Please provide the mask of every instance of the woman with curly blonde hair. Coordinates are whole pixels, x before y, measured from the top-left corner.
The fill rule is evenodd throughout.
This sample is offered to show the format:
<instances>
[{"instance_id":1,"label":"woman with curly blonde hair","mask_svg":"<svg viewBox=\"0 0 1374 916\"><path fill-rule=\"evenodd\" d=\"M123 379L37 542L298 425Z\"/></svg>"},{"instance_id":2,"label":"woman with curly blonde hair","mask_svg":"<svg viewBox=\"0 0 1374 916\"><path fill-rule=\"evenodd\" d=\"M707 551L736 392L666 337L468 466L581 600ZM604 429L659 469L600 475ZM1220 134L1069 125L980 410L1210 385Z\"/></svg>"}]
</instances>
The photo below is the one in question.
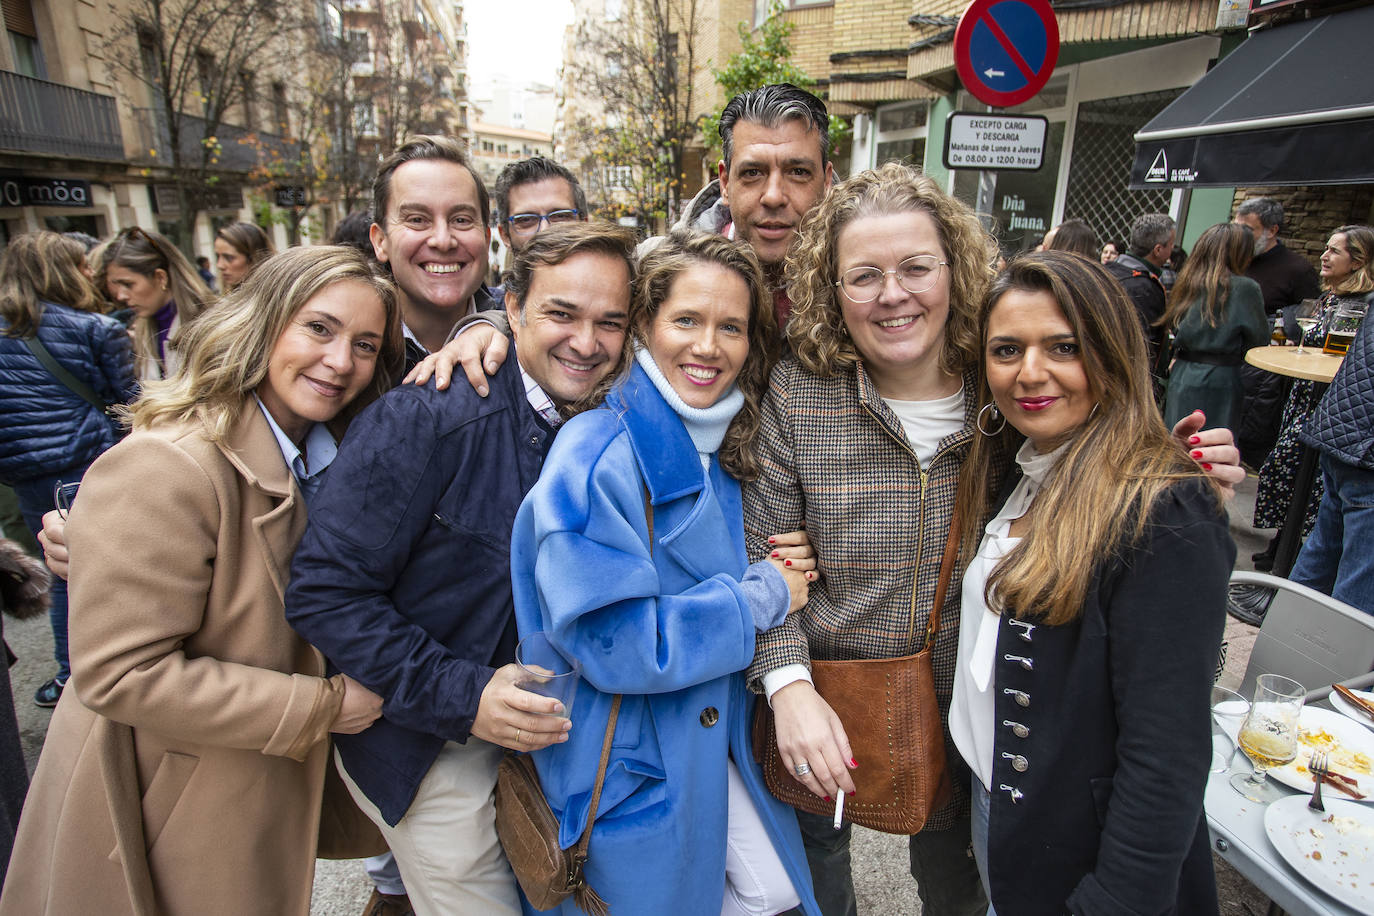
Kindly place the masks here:
<instances>
[{"instance_id":1,"label":"woman with curly blonde hair","mask_svg":"<svg viewBox=\"0 0 1374 916\"><path fill-rule=\"evenodd\" d=\"M745 527L750 560L769 555L772 532L806 529L821 571L805 608L759 638L747 679L771 702L782 761L812 793L828 797L856 791L849 770L885 763L850 746L845 725L810 682L811 659L875 659L908 656L923 649L955 516L957 485L981 416L973 372L981 351L976 312L991 276L985 235L973 211L916 169L892 163L839 183L803 223L785 269L795 310L785 332L793 353L775 368L764 404L758 449L762 473L744 492ZM947 723L958 638L959 588L947 588L930 651L953 792L910 841L911 869L927 912L982 916L988 906L970 850L968 772L951 741ZM819 902L828 915L856 912L849 862L849 829L832 830L830 817L798 813ZM1192 435L1196 455L1215 464L1239 462L1227 432ZM985 485L995 489L1011 459L998 454ZM1234 479L1236 467L1220 472Z\"/></svg>"}]
</instances>

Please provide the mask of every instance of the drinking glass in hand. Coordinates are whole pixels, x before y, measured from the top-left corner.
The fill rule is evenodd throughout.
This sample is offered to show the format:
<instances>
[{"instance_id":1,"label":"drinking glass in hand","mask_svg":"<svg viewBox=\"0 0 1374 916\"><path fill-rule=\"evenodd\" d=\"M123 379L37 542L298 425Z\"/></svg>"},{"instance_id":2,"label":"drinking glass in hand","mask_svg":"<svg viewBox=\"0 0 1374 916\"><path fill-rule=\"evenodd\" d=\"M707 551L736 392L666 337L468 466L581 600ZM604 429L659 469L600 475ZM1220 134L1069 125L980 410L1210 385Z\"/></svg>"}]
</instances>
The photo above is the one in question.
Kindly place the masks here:
<instances>
[{"instance_id":1,"label":"drinking glass in hand","mask_svg":"<svg viewBox=\"0 0 1374 916\"><path fill-rule=\"evenodd\" d=\"M522 689L557 700L563 704L563 711L554 715L569 719L581 667L576 662L567 660L548 640L546 634L539 632L530 634L520 640L516 650L516 660L523 675L517 683Z\"/></svg>"},{"instance_id":2,"label":"drinking glass in hand","mask_svg":"<svg viewBox=\"0 0 1374 916\"><path fill-rule=\"evenodd\" d=\"M1253 763L1253 774L1237 774L1229 780L1236 791L1255 803L1267 803L1282 797L1281 793L1265 782L1268 769L1289 763L1296 758L1298 722L1306 688L1291 679L1273 674L1264 674L1257 679L1252 705L1238 735L1238 746Z\"/></svg>"}]
</instances>

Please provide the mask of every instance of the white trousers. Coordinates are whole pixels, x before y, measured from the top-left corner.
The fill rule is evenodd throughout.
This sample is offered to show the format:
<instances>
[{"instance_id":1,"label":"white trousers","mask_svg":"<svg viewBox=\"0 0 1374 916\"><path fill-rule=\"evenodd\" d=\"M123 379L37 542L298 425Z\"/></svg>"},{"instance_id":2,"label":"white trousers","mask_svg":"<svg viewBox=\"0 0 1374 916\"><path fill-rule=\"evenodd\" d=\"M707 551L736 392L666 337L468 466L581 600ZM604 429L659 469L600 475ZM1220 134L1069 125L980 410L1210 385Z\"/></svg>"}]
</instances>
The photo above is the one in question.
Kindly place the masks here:
<instances>
[{"instance_id":1,"label":"white trousers","mask_svg":"<svg viewBox=\"0 0 1374 916\"><path fill-rule=\"evenodd\" d=\"M763 824L734 763L731 759L728 763L728 817L725 891L721 911L722 916L768 916L789 910L798 905L800 900Z\"/></svg>"},{"instance_id":2,"label":"white trousers","mask_svg":"<svg viewBox=\"0 0 1374 916\"><path fill-rule=\"evenodd\" d=\"M451 916L455 914L482 914L486 916L518 916L521 912L516 882L495 833L494 788L502 749L471 736L466 744L447 742L422 782L406 814L395 827L387 825L376 806L359 789L335 754L339 772L359 808L377 824L396 859L411 905L418 916Z\"/></svg>"}]
</instances>

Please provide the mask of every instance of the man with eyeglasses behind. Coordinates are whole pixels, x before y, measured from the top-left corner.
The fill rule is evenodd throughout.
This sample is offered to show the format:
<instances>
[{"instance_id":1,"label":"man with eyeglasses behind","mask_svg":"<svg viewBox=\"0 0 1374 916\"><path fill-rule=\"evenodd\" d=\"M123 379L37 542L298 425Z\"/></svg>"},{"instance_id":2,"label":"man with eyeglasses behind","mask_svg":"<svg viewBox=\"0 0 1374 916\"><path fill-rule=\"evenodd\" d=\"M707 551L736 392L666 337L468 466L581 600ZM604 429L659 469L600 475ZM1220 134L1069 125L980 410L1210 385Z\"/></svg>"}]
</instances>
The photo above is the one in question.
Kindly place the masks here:
<instances>
[{"instance_id":1,"label":"man with eyeglasses behind","mask_svg":"<svg viewBox=\"0 0 1374 916\"><path fill-rule=\"evenodd\" d=\"M545 157L536 156L507 165L496 179L495 192L499 233L504 243L515 255L543 229L553 225L588 219L585 194L575 176L565 167Z\"/></svg>"}]
</instances>

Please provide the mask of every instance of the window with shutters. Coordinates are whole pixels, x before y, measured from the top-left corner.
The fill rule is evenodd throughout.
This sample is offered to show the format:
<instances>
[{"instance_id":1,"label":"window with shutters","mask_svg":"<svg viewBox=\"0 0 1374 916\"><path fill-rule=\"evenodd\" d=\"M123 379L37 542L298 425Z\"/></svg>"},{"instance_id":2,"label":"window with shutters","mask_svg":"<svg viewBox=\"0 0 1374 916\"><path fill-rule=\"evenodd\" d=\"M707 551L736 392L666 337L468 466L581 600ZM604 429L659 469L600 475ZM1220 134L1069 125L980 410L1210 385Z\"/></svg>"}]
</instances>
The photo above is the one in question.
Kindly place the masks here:
<instances>
[{"instance_id":1,"label":"window with shutters","mask_svg":"<svg viewBox=\"0 0 1374 916\"><path fill-rule=\"evenodd\" d=\"M30 0L0 0L16 72L35 78L46 79L46 72Z\"/></svg>"}]
</instances>

